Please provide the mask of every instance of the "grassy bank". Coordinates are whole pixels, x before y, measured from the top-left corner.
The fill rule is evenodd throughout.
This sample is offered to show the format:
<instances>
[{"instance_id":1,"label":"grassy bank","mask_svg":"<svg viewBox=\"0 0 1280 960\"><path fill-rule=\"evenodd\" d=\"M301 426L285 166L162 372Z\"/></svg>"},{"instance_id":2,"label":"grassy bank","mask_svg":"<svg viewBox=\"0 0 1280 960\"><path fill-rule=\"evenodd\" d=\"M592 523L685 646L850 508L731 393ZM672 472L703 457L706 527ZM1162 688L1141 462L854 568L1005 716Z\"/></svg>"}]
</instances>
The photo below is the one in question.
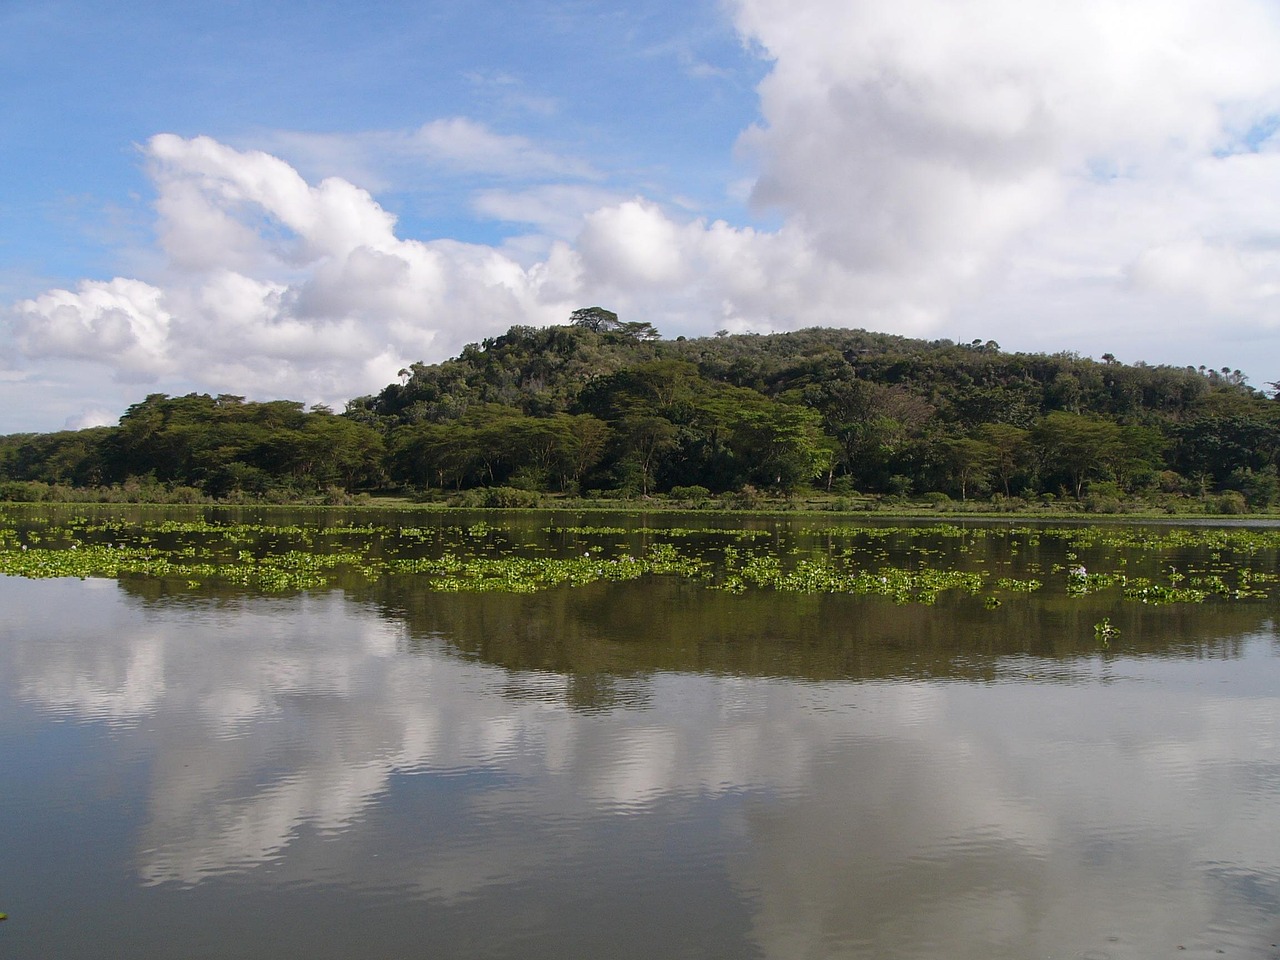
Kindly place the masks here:
<instances>
[{"instance_id":1,"label":"grassy bank","mask_svg":"<svg viewBox=\"0 0 1280 960\"><path fill-rule=\"evenodd\" d=\"M1280 507L1251 507L1244 497L1234 491L1200 497L1160 494L1145 498L1127 498L1089 494L1080 499L1047 495L1034 499L997 497L960 501L935 492L921 497L808 492L783 497L749 487L727 494L714 494L697 487L640 497L607 496L567 496L507 487L478 488L454 493L431 491L425 493L381 492L350 493L335 487L322 493L299 495L280 490L261 497L242 494L215 499L192 487L150 483L81 487L28 481L0 483L0 503L106 503L172 505L191 504L404 508L525 509L557 509L607 511L695 511L769 514L776 513L874 514L886 517L1008 517L1041 518L1100 517L1215 519L1227 517L1280 518Z\"/></svg>"}]
</instances>

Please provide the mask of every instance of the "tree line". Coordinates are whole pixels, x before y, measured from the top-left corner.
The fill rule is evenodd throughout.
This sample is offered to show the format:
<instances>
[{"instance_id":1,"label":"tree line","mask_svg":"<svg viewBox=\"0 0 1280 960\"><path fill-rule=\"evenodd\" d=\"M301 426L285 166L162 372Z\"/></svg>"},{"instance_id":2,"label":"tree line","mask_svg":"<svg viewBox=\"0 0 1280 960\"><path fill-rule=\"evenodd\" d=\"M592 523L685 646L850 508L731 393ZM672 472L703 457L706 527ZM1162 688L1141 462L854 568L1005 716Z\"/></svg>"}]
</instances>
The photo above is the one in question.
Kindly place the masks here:
<instances>
[{"instance_id":1,"label":"tree line","mask_svg":"<svg viewBox=\"0 0 1280 960\"><path fill-rule=\"evenodd\" d=\"M811 329L788 333L663 340L649 323L622 322L608 310L585 308L560 327L514 327L439 364L415 363L377 394L352 399L341 414L288 401L250 402L239 396L153 394L129 408L115 427L0 437L0 481L92 488L141 483L213 497L286 498L330 491L404 490L429 495L496 487L572 495L643 496L664 493L815 490L956 498L1092 498L1096 504L1134 497L1229 497L1231 502L1261 509L1279 498L1280 402L1248 385L1239 371L1120 363L1109 355L1098 361L1072 354L1006 353L994 341L925 341L859 330Z\"/></svg>"}]
</instances>

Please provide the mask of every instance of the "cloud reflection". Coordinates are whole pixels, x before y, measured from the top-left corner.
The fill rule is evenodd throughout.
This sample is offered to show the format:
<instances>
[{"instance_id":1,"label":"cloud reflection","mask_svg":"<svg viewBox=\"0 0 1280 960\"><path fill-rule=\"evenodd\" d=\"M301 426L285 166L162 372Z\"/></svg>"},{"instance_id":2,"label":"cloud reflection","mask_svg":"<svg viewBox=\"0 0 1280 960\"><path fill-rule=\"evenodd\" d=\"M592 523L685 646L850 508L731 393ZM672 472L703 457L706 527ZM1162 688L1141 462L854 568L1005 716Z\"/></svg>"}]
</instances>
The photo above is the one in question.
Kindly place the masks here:
<instances>
[{"instance_id":1,"label":"cloud reflection","mask_svg":"<svg viewBox=\"0 0 1280 960\"><path fill-rule=\"evenodd\" d=\"M271 863L286 878L364 883L456 904L505 884L542 882L596 857L609 831L705 818L736 894L752 904L751 935L765 956L1027 956L1062 949L1135 957L1185 944L1192 951L1231 939L1249 950L1280 931L1268 912L1280 907L1280 835L1272 829L1280 782L1280 699L1275 695L1276 659L1264 641L1244 642L1240 657L1191 665L1129 658L1080 666L1072 683L813 682L657 672L628 681L644 690L621 707L583 711L568 702L571 679L552 672L515 673L461 656L443 641L410 637L404 627L339 594L149 605L74 581L0 581L7 641L0 654L17 699L57 717L119 724L154 741L146 820L137 841L138 872L145 883L189 884Z\"/></svg>"}]
</instances>

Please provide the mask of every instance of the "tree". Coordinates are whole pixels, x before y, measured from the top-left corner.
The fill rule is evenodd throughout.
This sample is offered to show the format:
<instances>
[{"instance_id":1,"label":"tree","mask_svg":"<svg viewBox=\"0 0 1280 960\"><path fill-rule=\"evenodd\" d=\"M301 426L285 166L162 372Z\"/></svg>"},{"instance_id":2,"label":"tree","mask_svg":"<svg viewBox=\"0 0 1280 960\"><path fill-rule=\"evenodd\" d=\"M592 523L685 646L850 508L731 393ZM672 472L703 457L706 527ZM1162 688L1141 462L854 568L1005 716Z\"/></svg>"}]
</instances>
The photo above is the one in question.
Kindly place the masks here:
<instances>
[{"instance_id":1,"label":"tree","mask_svg":"<svg viewBox=\"0 0 1280 960\"><path fill-rule=\"evenodd\" d=\"M1123 450L1121 428L1114 422L1097 417L1054 411L1037 424L1034 433L1043 461L1050 470L1055 468L1069 477L1075 497L1080 498L1085 480L1108 469Z\"/></svg>"},{"instance_id":2,"label":"tree","mask_svg":"<svg viewBox=\"0 0 1280 960\"><path fill-rule=\"evenodd\" d=\"M1280 452L1280 428L1271 412L1271 403L1260 406L1263 415L1240 414L1223 416L1214 415L1204 416L1174 426L1172 432L1173 446L1171 457L1176 469L1185 476L1202 478L1220 488L1236 470L1260 471L1275 463Z\"/></svg>"},{"instance_id":3,"label":"tree","mask_svg":"<svg viewBox=\"0 0 1280 960\"><path fill-rule=\"evenodd\" d=\"M661 334L652 323L643 321L623 322L620 332L629 337L638 341L655 341L660 339Z\"/></svg>"},{"instance_id":4,"label":"tree","mask_svg":"<svg viewBox=\"0 0 1280 960\"><path fill-rule=\"evenodd\" d=\"M336 485L349 492L361 487L379 485L383 479L383 463L386 451L382 436L370 427L334 415L316 411L308 420L303 430L311 465L310 474L317 487Z\"/></svg>"},{"instance_id":5,"label":"tree","mask_svg":"<svg viewBox=\"0 0 1280 960\"><path fill-rule=\"evenodd\" d=\"M479 462L478 443L475 430L461 425L422 423L401 427L394 432L389 440L391 473L395 479L417 486L430 486L433 480L442 489L449 485L459 490Z\"/></svg>"},{"instance_id":6,"label":"tree","mask_svg":"<svg viewBox=\"0 0 1280 960\"><path fill-rule=\"evenodd\" d=\"M617 314L613 312L598 306L580 308L572 312L569 318L570 325L591 330L597 333L615 332L621 329L622 325Z\"/></svg>"},{"instance_id":7,"label":"tree","mask_svg":"<svg viewBox=\"0 0 1280 960\"><path fill-rule=\"evenodd\" d=\"M637 467L640 477L642 494L646 496L651 492L659 456L673 447L677 433L675 426L666 418L648 413L638 407L618 421L614 428L624 444L625 453L620 462Z\"/></svg>"},{"instance_id":8,"label":"tree","mask_svg":"<svg viewBox=\"0 0 1280 960\"><path fill-rule=\"evenodd\" d=\"M968 491L971 484L985 480L994 467L997 457L997 451L992 445L982 440L973 438L953 438L943 441L944 458L949 471L958 485L962 501L967 500Z\"/></svg>"},{"instance_id":9,"label":"tree","mask_svg":"<svg viewBox=\"0 0 1280 960\"><path fill-rule=\"evenodd\" d=\"M609 438L609 428L605 422L587 413L573 416L565 414L566 426L570 439L563 452L564 459L562 469L566 477L575 484L601 461Z\"/></svg>"},{"instance_id":10,"label":"tree","mask_svg":"<svg viewBox=\"0 0 1280 960\"><path fill-rule=\"evenodd\" d=\"M822 432L820 416L812 409L768 401L762 398L760 402L739 410L731 425L730 443L735 455L742 463L750 465L749 478L760 484L772 486L789 492L826 471L829 461L831 447Z\"/></svg>"},{"instance_id":11,"label":"tree","mask_svg":"<svg viewBox=\"0 0 1280 960\"><path fill-rule=\"evenodd\" d=\"M992 452L990 470L1000 481L1006 496L1010 495L1011 479L1027 470L1030 447L1030 432L1007 423L991 423L980 426L977 435L978 439L986 443Z\"/></svg>"},{"instance_id":12,"label":"tree","mask_svg":"<svg viewBox=\"0 0 1280 960\"><path fill-rule=\"evenodd\" d=\"M79 486L101 484L105 476L104 453L117 429L110 426L73 431L62 431L50 434L27 434L0 438L0 477Z\"/></svg>"}]
</instances>

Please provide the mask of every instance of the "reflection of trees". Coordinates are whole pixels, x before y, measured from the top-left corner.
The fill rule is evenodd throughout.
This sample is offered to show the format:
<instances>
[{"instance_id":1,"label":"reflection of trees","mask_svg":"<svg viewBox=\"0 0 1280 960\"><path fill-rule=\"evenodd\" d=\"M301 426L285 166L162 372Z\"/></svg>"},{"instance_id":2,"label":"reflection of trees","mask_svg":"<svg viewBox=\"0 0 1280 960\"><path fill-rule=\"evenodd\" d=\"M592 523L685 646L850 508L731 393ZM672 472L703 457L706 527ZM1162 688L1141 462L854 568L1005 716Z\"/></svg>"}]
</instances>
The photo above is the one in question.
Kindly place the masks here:
<instances>
[{"instance_id":1,"label":"reflection of trees","mask_svg":"<svg viewBox=\"0 0 1280 960\"><path fill-rule=\"evenodd\" d=\"M614 681L596 678L664 671L791 677L813 680L927 677L989 680L1000 674L1003 659L1026 657L1088 662L1100 654L1093 626L1105 615L1122 630L1122 640L1107 654L1176 657L1231 656L1238 652L1236 639L1268 627L1269 607L1244 603L1152 606L1096 598L1072 599L1053 594L1009 599L998 611L984 609L982 597L945 596L935 605L897 605L881 598L760 592L735 595L703 589L700 585L658 578L626 584L602 584L530 595L441 594L404 579L361 593L390 619L404 622L411 637L443 638L468 655L513 670L560 672L593 685L586 706L607 705L597 697Z\"/></svg>"},{"instance_id":2,"label":"reflection of trees","mask_svg":"<svg viewBox=\"0 0 1280 960\"><path fill-rule=\"evenodd\" d=\"M1239 655L1240 638L1268 629L1271 621L1267 605L1242 602L1146 606L1106 597L1070 598L1046 590L1029 598L1011 597L997 610L985 609L982 597L943 596L936 605L897 605L883 598L762 592L733 595L662 577L624 584L603 583L528 595L492 593L439 593L410 578L392 578L375 585L355 579L344 592L376 607L385 621L405 627L411 644L442 639L467 656L512 670L550 672L566 678L557 688L568 703L590 710L644 702L643 680L621 681L657 671L789 677L811 680L916 678L993 679L1020 657L1060 661L1064 670L1102 656L1229 657ZM130 578L119 583L122 590L145 603L199 607L212 599L234 607L245 595L234 589L211 590L194 597L183 584ZM1101 651L1093 626L1105 616L1122 631L1120 641Z\"/></svg>"},{"instance_id":3,"label":"reflection of trees","mask_svg":"<svg viewBox=\"0 0 1280 960\"><path fill-rule=\"evenodd\" d=\"M379 610L384 622L406 627L409 638L442 638L470 657L515 670L552 672L570 680L561 688L568 701L592 710L644 698L636 682L619 691L618 676L639 677L658 671L792 677L814 680L919 677L990 679L1000 674L1010 656L1060 660L1065 668L1101 654L1093 626L1107 616L1122 634L1104 655L1231 656L1231 641L1216 638L1249 635L1267 627L1270 606L1252 601L1150 606L1119 600L1119 587L1080 599L1064 595L1065 574L1051 572L1066 559L1063 543L1047 537L1044 545L1014 537L869 540L854 561L989 571L990 592L1002 595L1002 606L988 610L984 597L944 593L935 606L899 605L880 597L752 591L736 595L709 589L701 582L651 576L634 582L568 587L530 595L434 592L426 579L394 575L372 583L350 570L337 575L341 595L357 597ZM500 528L465 541L466 550L579 556L585 541L572 534L545 530L547 513L503 513ZM186 582L137 577L122 581L122 590L149 605L237 604L251 596L240 588L207 585L193 592ZM1163 579L1170 564L1184 570L1206 561L1204 550L1142 556L1119 568L1113 547L1080 547L1077 560L1090 568ZM833 536L829 542L793 538L797 524L777 527L777 539L752 548L778 551L784 565L792 563L791 543L816 552L843 550L849 541ZM1045 589L1029 595L1002 593L993 582L1003 573L1046 580ZM715 565L725 541L716 533L677 541L682 554L707 553ZM606 553L641 553L664 538L646 531L602 546ZM495 514L415 516L416 523L465 528ZM377 557L403 549L389 538L356 544ZM245 545L252 550L281 549L264 532ZM741 519L709 516L702 522L739 527ZM370 519L394 527L404 516L370 514ZM458 531L425 549L441 550ZM348 516L315 517L316 521L350 521ZM641 516L624 523L644 525L655 521ZM1273 562L1269 555L1251 560L1254 565ZM250 519L248 515L226 514L224 520ZM772 531L775 521L757 520Z\"/></svg>"},{"instance_id":4,"label":"reflection of trees","mask_svg":"<svg viewBox=\"0 0 1280 960\"><path fill-rule=\"evenodd\" d=\"M1026 612L993 620L965 600L924 609L846 598L711 595L671 581L518 597L368 589L365 604L336 591L289 598L120 602L120 592L76 582L0 583L8 625L28 642L0 647L3 671L64 716L145 718L149 734L110 749L148 749L146 821L137 835L138 869L146 880L190 883L271 863L270 884L342 884L353 928L369 931L369 904L396 891L428 934L466 928L477 956L514 923L536 947L568 930L602 956L619 917L684 916L698 956L724 956L1076 956L1103 949L1111 932L1163 954L1216 930L1238 932L1242 954L1274 941L1276 890L1274 665L1243 638L1183 642L1257 618L1260 607L1125 609L1123 625L1133 654L1120 663L1136 682L1100 683L1097 652L1077 637L1098 611L1049 597L1031 630ZM768 676L908 676L995 677L1020 652L1038 653L1038 683L782 682ZM101 698L159 641L165 655L134 681L147 695L127 702ZM650 923L617 955L677 955ZM1081 681L1055 684L1054 659ZM1188 670L1173 655L1218 657ZM87 639L96 655L74 657Z\"/></svg>"}]
</instances>

